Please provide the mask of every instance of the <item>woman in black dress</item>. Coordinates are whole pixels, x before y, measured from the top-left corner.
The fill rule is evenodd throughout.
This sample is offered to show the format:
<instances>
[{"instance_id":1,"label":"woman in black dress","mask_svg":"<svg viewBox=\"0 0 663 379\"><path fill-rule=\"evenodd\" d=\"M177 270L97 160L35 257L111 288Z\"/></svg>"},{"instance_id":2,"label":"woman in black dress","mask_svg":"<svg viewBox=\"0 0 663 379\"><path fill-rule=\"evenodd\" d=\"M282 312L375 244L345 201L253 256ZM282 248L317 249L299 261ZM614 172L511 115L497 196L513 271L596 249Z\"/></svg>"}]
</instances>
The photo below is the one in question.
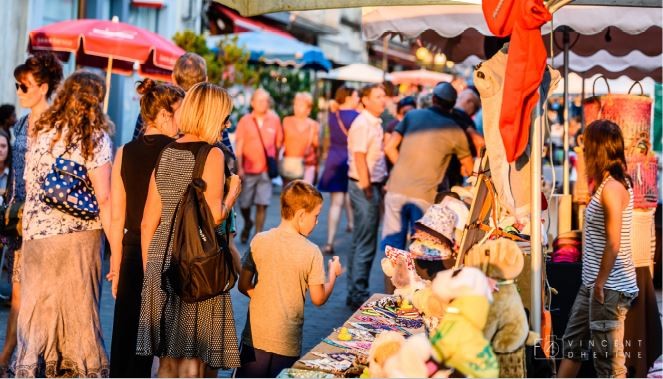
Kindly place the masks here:
<instances>
[{"instance_id":1,"label":"woman in black dress","mask_svg":"<svg viewBox=\"0 0 663 379\"><path fill-rule=\"evenodd\" d=\"M148 78L138 84L137 92L142 96L140 101L141 115L145 123L144 133L138 138L118 149L112 171L112 219L110 240L111 250L111 269L107 277L112 283L112 293L116 299L111 350L111 377L150 377L153 358L136 355L137 337L143 279L143 266L141 250L141 223L151 175L162 150L173 141L178 132L174 117L176 111L185 95L184 90L169 84L158 84Z\"/></svg>"}]
</instances>

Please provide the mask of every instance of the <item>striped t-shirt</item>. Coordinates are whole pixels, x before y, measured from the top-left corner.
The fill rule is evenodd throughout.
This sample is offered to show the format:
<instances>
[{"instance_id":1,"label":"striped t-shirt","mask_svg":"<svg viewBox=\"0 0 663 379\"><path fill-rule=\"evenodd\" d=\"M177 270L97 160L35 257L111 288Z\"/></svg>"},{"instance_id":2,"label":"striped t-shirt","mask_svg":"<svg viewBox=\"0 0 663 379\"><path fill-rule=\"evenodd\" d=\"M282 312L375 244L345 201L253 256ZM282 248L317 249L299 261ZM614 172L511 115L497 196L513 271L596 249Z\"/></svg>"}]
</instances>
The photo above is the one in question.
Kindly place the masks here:
<instances>
[{"instance_id":1,"label":"striped t-shirt","mask_svg":"<svg viewBox=\"0 0 663 379\"><path fill-rule=\"evenodd\" d=\"M612 177L608 177L603 181L586 208L585 215L583 233L582 280L584 285L589 287L593 286L599 272L602 257L606 247L605 214L601 201L601 194L606 183ZM633 264L630 238L633 209L633 191L629 185L628 189L630 201L627 207L622 213L622 221L620 247L617 258L606 282L603 288L635 294L638 290L635 269Z\"/></svg>"}]
</instances>

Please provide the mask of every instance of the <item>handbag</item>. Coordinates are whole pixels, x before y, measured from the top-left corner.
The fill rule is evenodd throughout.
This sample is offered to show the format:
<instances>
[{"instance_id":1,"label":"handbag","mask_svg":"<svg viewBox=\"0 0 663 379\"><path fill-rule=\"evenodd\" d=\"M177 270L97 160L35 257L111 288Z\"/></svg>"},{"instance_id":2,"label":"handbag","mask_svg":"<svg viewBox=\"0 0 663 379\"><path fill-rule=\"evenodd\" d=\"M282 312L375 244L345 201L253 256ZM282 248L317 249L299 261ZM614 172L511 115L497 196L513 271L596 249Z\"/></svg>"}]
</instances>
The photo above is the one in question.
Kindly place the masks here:
<instances>
[{"instance_id":1,"label":"handbag","mask_svg":"<svg viewBox=\"0 0 663 379\"><path fill-rule=\"evenodd\" d=\"M313 136L312 137L313 131L311 127L311 131L309 134L309 138L307 142L307 147L303 157L283 157L280 163L279 171L282 177L288 180L293 180L300 179L304 178L305 172L305 168L306 164L305 159L310 153Z\"/></svg>"},{"instance_id":2,"label":"handbag","mask_svg":"<svg viewBox=\"0 0 663 379\"><path fill-rule=\"evenodd\" d=\"M94 190L88 176L86 167L72 160L63 158L75 144L71 144L64 153L57 157L49 173L47 173L43 179L39 196L40 200L49 206L60 211L81 219L88 221L97 218L99 214L99 209Z\"/></svg>"},{"instance_id":3,"label":"handbag","mask_svg":"<svg viewBox=\"0 0 663 379\"><path fill-rule=\"evenodd\" d=\"M258 134L266 159L267 169L268 175L270 179L276 179L279 175L279 170L278 163L275 157L270 156L266 148L261 134L260 129L255 118L252 118Z\"/></svg>"}]
</instances>

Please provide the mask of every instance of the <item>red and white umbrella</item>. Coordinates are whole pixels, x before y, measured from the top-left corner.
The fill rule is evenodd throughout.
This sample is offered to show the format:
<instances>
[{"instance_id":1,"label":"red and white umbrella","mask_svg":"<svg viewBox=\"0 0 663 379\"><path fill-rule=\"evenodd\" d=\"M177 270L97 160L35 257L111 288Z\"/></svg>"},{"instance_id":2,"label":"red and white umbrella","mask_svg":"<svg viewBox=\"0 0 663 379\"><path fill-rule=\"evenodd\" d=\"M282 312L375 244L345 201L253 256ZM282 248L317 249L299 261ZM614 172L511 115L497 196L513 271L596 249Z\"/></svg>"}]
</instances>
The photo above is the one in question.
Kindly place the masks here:
<instances>
[{"instance_id":1,"label":"red and white umbrella","mask_svg":"<svg viewBox=\"0 0 663 379\"><path fill-rule=\"evenodd\" d=\"M111 73L130 75L136 70L140 76L152 78L157 80L170 81L172 70L176 61L185 51L167 39L153 32L128 24L119 22L115 16L112 21L107 20L87 19L73 20L55 23L30 31L28 50L32 52L39 51L52 51L58 54L64 61L68 60L71 53L75 54L77 65L106 69L106 78L107 92L103 110L107 110Z\"/></svg>"}]
</instances>

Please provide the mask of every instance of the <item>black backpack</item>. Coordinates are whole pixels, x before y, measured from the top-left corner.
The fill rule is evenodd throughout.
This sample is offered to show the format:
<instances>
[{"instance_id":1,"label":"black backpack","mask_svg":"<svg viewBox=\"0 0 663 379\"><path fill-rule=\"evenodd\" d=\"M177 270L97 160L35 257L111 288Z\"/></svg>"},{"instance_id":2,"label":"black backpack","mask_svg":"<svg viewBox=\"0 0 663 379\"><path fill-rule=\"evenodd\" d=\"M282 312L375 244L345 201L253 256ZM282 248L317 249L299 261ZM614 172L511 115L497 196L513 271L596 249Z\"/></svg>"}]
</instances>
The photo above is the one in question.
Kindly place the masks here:
<instances>
[{"instance_id":1,"label":"black backpack","mask_svg":"<svg viewBox=\"0 0 663 379\"><path fill-rule=\"evenodd\" d=\"M173 247L169 269L162 270L162 284L164 291L168 292L167 283L183 302L191 303L203 301L219 295L232 289L237 279L227 238L228 234L224 236L218 235L215 229L213 216L204 197L206 185L202 178L205 161L212 146L205 142L197 152L191 182L188 186L175 210L171 224L169 243ZM226 164L225 173L228 175L229 171Z\"/></svg>"}]
</instances>

